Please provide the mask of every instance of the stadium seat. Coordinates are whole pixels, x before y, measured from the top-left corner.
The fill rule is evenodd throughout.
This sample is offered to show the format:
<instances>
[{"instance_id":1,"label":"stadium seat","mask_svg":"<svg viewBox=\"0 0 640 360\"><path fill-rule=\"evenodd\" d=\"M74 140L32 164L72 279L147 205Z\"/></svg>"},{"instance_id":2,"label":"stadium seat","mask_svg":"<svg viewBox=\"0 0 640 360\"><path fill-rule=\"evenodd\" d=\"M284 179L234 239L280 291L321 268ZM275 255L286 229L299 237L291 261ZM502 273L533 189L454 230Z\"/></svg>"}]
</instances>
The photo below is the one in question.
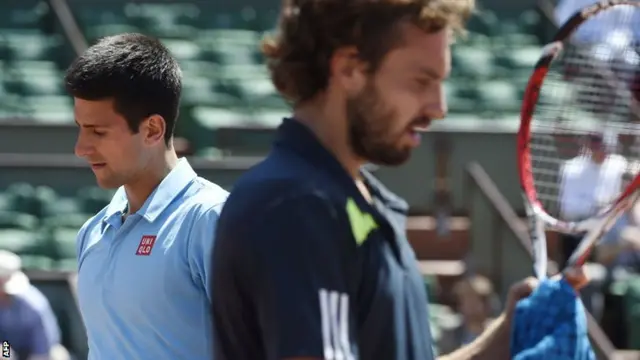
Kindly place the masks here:
<instances>
[{"instance_id":1,"label":"stadium seat","mask_svg":"<svg viewBox=\"0 0 640 360\"><path fill-rule=\"evenodd\" d=\"M219 159L223 157L224 155L223 151L221 149L213 147L205 147L207 148L198 149L200 150L196 151L196 156L200 158L209 159L207 160Z\"/></svg>"},{"instance_id":2,"label":"stadium seat","mask_svg":"<svg viewBox=\"0 0 640 360\"><path fill-rule=\"evenodd\" d=\"M32 231L35 230L39 222L38 218L32 215L10 211L0 211L0 229L19 229Z\"/></svg>"},{"instance_id":3,"label":"stadium seat","mask_svg":"<svg viewBox=\"0 0 640 360\"><path fill-rule=\"evenodd\" d=\"M449 105L450 113L475 113L478 94L475 90L475 84L472 82L458 82L450 80L445 83L445 95Z\"/></svg>"},{"instance_id":4,"label":"stadium seat","mask_svg":"<svg viewBox=\"0 0 640 360\"><path fill-rule=\"evenodd\" d=\"M79 201L80 207L80 211L84 214L88 214L92 215L98 213L105 207L109 204L113 196L113 192L104 190L98 187L87 187L79 190L77 196Z\"/></svg>"},{"instance_id":5,"label":"stadium seat","mask_svg":"<svg viewBox=\"0 0 640 360\"><path fill-rule=\"evenodd\" d=\"M493 55L490 49L478 47L458 45L454 45L452 53L452 64L457 74L456 76L463 77L483 79L487 79L494 75Z\"/></svg>"},{"instance_id":6,"label":"stadium seat","mask_svg":"<svg viewBox=\"0 0 640 360\"><path fill-rule=\"evenodd\" d=\"M21 255L22 265L23 270L29 270L50 271L55 268L55 261L49 257L36 255Z\"/></svg>"},{"instance_id":7,"label":"stadium seat","mask_svg":"<svg viewBox=\"0 0 640 360\"><path fill-rule=\"evenodd\" d=\"M499 25L500 21L494 12L490 10L486 9L482 9L475 14L469 21L467 26L470 31L476 33L482 34L491 37L499 34Z\"/></svg>"},{"instance_id":8,"label":"stadium seat","mask_svg":"<svg viewBox=\"0 0 640 360\"><path fill-rule=\"evenodd\" d=\"M76 259L76 240L79 228L56 227L51 230L51 238L53 250L51 256L56 260Z\"/></svg>"},{"instance_id":9,"label":"stadium seat","mask_svg":"<svg viewBox=\"0 0 640 360\"><path fill-rule=\"evenodd\" d=\"M19 255L33 253L35 249L37 249L39 244L38 240L32 230L12 229L0 229L0 249L8 250Z\"/></svg>"},{"instance_id":10,"label":"stadium seat","mask_svg":"<svg viewBox=\"0 0 640 360\"><path fill-rule=\"evenodd\" d=\"M520 100L518 91L511 81L494 80L482 83L479 87L483 90L478 93L480 101L479 102L485 115L493 115L505 113L517 113L520 109Z\"/></svg>"},{"instance_id":11,"label":"stadium seat","mask_svg":"<svg viewBox=\"0 0 640 360\"><path fill-rule=\"evenodd\" d=\"M240 109L228 108L221 108L198 106L193 109L192 116L203 129L214 130L221 127L238 126L247 123L248 117L246 113Z\"/></svg>"}]
</instances>

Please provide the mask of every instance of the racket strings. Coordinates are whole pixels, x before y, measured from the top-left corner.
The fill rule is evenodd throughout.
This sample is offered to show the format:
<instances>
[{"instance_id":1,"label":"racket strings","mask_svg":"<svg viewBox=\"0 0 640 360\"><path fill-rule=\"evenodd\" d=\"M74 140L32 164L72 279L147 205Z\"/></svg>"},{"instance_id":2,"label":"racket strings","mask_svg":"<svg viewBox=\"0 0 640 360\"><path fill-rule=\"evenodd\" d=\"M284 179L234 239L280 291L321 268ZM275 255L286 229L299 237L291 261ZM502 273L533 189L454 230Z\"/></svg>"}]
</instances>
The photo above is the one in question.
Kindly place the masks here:
<instances>
[{"instance_id":1,"label":"racket strings","mask_svg":"<svg viewBox=\"0 0 640 360\"><path fill-rule=\"evenodd\" d=\"M584 23L564 45L562 53L553 61L540 91L540 95L533 116L530 145L531 162L534 184L538 199L545 210L554 217L561 218L561 185L564 172L580 173L587 166L593 166L589 159L595 151L604 150L606 154L605 167L602 171L606 172L606 164L625 164L627 173L637 174L640 155L640 140L634 141L640 134L640 105L640 70L640 11L635 6L619 6L614 9L603 12ZM609 185L618 183L609 181L604 187L596 184L588 196L593 196L593 208L588 210L593 214L617 198L623 186L614 189ZM594 149L590 136L601 139L601 149Z\"/></svg>"}]
</instances>

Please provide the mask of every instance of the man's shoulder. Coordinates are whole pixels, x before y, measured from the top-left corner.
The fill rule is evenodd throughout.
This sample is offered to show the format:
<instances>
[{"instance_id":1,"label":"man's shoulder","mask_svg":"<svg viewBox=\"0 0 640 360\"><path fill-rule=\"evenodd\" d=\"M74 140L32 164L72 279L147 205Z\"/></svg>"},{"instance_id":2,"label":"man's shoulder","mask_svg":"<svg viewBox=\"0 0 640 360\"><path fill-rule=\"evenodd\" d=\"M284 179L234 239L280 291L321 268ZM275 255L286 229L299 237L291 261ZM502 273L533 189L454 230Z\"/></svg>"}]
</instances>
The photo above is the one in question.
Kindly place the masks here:
<instances>
[{"instance_id":1,"label":"man's shoulder","mask_svg":"<svg viewBox=\"0 0 640 360\"><path fill-rule=\"evenodd\" d=\"M212 212L219 213L223 205L229 196L229 192L220 186L208 180L198 176L195 181L196 183L194 188L185 204L193 211L200 213L207 213Z\"/></svg>"},{"instance_id":2,"label":"man's shoulder","mask_svg":"<svg viewBox=\"0 0 640 360\"><path fill-rule=\"evenodd\" d=\"M302 183L295 179L287 178L273 178L254 182L246 182L235 187L225 205L225 208L244 210L256 215L265 212L271 212L277 209L285 208L290 204L312 200L320 200L329 206L340 203L342 198L346 199L345 195L328 184L322 185L315 181L311 181Z\"/></svg>"},{"instance_id":3,"label":"man's shoulder","mask_svg":"<svg viewBox=\"0 0 640 360\"><path fill-rule=\"evenodd\" d=\"M321 198L328 201L332 201L346 197L345 192L328 173L311 165L303 159L295 156L272 154L263 161L252 168L240 177L234 186L225 207L236 207L251 208L254 212L271 208L275 205L285 203L291 200L303 198Z\"/></svg>"},{"instance_id":4,"label":"man's shoulder","mask_svg":"<svg viewBox=\"0 0 640 360\"><path fill-rule=\"evenodd\" d=\"M606 161L607 161L607 165L611 167L620 171L624 171L626 169L627 165L628 162L626 158L622 156L617 154L613 154L608 157Z\"/></svg>"},{"instance_id":5,"label":"man's shoulder","mask_svg":"<svg viewBox=\"0 0 640 360\"><path fill-rule=\"evenodd\" d=\"M18 314L20 314L21 321L25 324L33 324L33 322L40 320L41 313L38 308L37 305L22 296L16 295L12 296L13 307L14 311Z\"/></svg>"}]
</instances>

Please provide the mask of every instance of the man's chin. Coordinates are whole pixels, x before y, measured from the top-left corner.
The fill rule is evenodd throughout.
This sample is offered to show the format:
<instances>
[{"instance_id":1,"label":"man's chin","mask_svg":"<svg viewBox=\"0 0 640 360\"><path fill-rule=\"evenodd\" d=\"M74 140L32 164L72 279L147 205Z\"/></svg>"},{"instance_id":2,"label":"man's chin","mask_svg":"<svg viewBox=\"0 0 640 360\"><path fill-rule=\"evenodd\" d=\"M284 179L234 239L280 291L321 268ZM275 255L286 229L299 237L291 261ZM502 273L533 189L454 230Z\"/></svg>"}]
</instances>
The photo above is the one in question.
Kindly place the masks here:
<instances>
[{"instance_id":1,"label":"man's chin","mask_svg":"<svg viewBox=\"0 0 640 360\"><path fill-rule=\"evenodd\" d=\"M397 167L402 165L409 161L411 154L411 150L401 152L389 152L380 156L372 157L368 160L372 163L379 166L393 167Z\"/></svg>"}]
</instances>

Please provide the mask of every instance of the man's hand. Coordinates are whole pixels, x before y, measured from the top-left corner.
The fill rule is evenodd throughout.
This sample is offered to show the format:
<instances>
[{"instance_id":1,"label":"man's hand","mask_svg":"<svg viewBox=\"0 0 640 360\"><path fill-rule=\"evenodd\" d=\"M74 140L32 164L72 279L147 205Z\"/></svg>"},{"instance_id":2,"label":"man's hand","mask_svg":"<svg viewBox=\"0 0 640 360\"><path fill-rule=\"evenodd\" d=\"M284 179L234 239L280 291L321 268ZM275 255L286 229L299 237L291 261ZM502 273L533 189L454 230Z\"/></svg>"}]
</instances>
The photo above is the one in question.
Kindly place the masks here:
<instances>
[{"instance_id":1,"label":"man's hand","mask_svg":"<svg viewBox=\"0 0 640 360\"><path fill-rule=\"evenodd\" d=\"M505 309L505 313L507 324L509 324L518 301L529 296L537 286L539 282L535 277L529 277L511 286L507 298ZM589 280L582 267L578 268L572 268L565 270L563 274L557 274L551 279L558 280L563 276L564 276L566 280L574 289L579 290L588 284Z\"/></svg>"},{"instance_id":2,"label":"man's hand","mask_svg":"<svg viewBox=\"0 0 640 360\"><path fill-rule=\"evenodd\" d=\"M538 285L538 280L534 277L529 277L511 286L508 293L505 309L505 314L509 320L511 317L518 301L529 296L532 292Z\"/></svg>"}]
</instances>

